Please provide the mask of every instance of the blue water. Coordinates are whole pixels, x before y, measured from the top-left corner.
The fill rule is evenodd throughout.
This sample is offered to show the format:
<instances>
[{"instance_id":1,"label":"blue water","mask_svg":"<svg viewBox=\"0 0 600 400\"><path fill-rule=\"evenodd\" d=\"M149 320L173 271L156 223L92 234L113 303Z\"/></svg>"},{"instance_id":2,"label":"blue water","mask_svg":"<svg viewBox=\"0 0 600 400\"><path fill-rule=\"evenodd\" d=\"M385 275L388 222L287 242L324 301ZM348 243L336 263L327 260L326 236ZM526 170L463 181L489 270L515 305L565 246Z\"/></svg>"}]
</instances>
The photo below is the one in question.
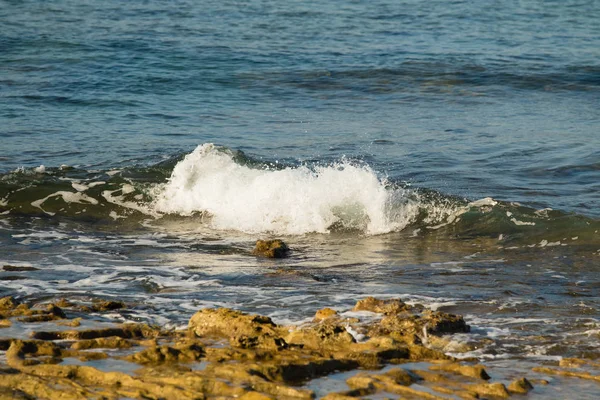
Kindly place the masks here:
<instances>
[{"instance_id":1,"label":"blue water","mask_svg":"<svg viewBox=\"0 0 600 400\"><path fill-rule=\"evenodd\" d=\"M600 288L600 1L333 1L325 2L241 1L0 1L0 264L34 266L37 272L15 272L0 285L0 296L12 295L25 300L120 298L137 305L134 311L123 311L122 319L181 326L200 306L223 305L267 314L279 321L299 322L324 305L346 309L364 295L396 296L465 315L475 338L492 338L497 342L473 354L483 360L555 360L564 356L599 358ZM345 191L296 166L351 173L351 166L378 177L386 191L421 189L419 208L403 228L373 236L364 231L286 235L293 257L282 263L259 260L249 254L255 239L269 234L259 229L219 229L192 213L157 217L147 211L181 158L204 143L214 143L232 158L223 177L206 165L190 175L188 191L178 201L237 187L256 210L258 197L272 208L293 209L296 203L282 200L284 196L320 200ZM285 190L249 192L243 181L262 169L265 186L280 184L270 172L286 166L292 178ZM368 199L343 210L349 218L371 204ZM216 173L213 187L198 187L196 178ZM600 391L581 386L581 397L596 398ZM491 197L479 208L468 202ZM244 215L244 203L229 219ZM538 396L552 398L552 393L541 391Z\"/></svg>"},{"instance_id":2,"label":"blue water","mask_svg":"<svg viewBox=\"0 0 600 400\"><path fill-rule=\"evenodd\" d=\"M151 163L210 141L269 159L330 160L344 155L363 158L378 171L421 186L471 198L486 196L595 216L600 216L600 61L600 4L595 1L511 1L491 4L465 1L292 2L259 1L193 2L142 2L94 1L3 2L0 10L0 133L2 140L0 168L3 172L20 167L72 165L107 167Z\"/></svg>"}]
</instances>

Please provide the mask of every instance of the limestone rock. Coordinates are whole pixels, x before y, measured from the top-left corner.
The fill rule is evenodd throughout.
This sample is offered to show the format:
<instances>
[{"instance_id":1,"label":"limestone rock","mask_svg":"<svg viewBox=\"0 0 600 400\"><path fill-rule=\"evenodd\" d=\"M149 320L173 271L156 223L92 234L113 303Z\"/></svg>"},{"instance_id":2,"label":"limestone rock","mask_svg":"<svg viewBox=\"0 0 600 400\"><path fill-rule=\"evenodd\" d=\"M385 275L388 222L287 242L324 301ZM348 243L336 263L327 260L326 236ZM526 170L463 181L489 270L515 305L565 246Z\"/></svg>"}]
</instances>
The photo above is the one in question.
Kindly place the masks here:
<instances>
[{"instance_id":1,"label":"limestone rock","mask_svg":"<svg viewBox=\"0 0 600 400\"><path fill-rule=\"evenodd\" d=\"M229 338L231 345L235 347L250 348L259 347L275 349L284 348L288 345L281 336L282 332L268 317L257 315L251 315L225 308L218 309L204 309L199 311L193 315L189 322L189 328L196 336L219 336Z\"/></svg>"},{"instance_id":2,"label":"limestone rock","mask_svg":"<svg viewBox=\"0 0 600 400\"><path fill-rule=\"evenodd\" d=\"M17 301L11 296L7 296L7 297L0 298L0 310L11 310L17 307L20 303Z\"/></svg>"},{"instance_id":3,"label":"limestone rock","mask_svg":"<svg viewBox=\"0 0 600 400\"><path fill-rule=\"evenodd\" d=\"M130 355L125 359L142 364L154 364L178 362L189 362L199 360L204 354L204 349L199 345L192 343L193 344L182 345L171 347L167 345L157 346L150 347L140 352Z\"/></svg>"},{"instance_id":4,"label":"limestone rock","mask_svg":"<svg viewBox=\"0 0 600 400\"><path fill-rule=\"evenodd\" d=\"M500 383L487 383L483 384L467 385L466 389L470 392L476 393L479 396L484 396L482 397L490 396L494 396L498 398L508 398L510 395L506 388L504 384Z\"/></svg>"},{"instance_id":5,"label":"limestone rock","mask_svg":"<svg viewBox=\"0 0 600 400\"><path fill-rule=\"evenodd\" d=\"M338 312L330 308L324 308L322 309L317 311L314 318L315 321L319 321L334 317L338 315Z\"/></svg>"},{"instance_id":6,"label":"limestone rock","mask_svg":"<svg viewBox=\"0 0 600 400\"><path fill-rule=\"evenodd\" d=\"M314 326L292 331L286 338L286 343L300 345L306 348L315 349L331 348L334 347L339 349L356 342L354 338L343 326L333 323L324 322L324 323Z\"/></svg>"},{"instance_id":7,"label":"limestone rock","mask_svg":"<svg viewBox=\"0 0 600 400\"><path fill-rule=\"evenodd\" d=\"M530 382L530 381L523 377L512 382L510 384L507 389L511 392L519 394L526 394L531 390L533 389L533 385Z\"/></svg>"},{"instance_id":8,"label":"limestone rock","mask_svg":"<svg viewBox=\"0 0 600 400\"><path fill-rule=\"evenodd\" d=\"M428 368L431 370L436 371L442 371L454 373L459 374L464 376L479 379L488 380L491 378L487 373L482 365L462 365L458 363L452 363L448 364L435 365Z\"/></svg>"},{"instance_id":9,"label":"limestone rock","mask_svg":"<svg viewBox=\"0 0 600 400\"><path fill-rule=\"evenodd\" d=\"M259 256L270 258L283 258L287 256L289 252L289 248L283 241L279 239L273 240L258 240L255 245L255 247L252 254Z\"/></svg>"},{"instance_id":10,"label":"limestone rock","mask_svg":"<svg viewBox=\"0 0 600 400\"><path fill-rule=\"evenodd\" d=\"M352 311L369 311L389 315L397 314L406 311L410 309L410 306L398 299L384 300L377 299L373 297L368 297L358 301L354 307Z\"/></svg>"}]
</instances>

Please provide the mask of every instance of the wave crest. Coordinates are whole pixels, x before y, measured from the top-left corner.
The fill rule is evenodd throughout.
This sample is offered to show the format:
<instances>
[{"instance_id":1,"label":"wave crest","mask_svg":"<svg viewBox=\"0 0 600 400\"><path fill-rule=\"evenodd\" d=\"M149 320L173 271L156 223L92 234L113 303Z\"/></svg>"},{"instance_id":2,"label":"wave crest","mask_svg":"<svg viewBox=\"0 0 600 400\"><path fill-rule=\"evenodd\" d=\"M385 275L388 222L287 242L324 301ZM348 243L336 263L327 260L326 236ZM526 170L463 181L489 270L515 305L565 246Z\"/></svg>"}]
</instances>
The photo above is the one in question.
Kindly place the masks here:
<instances>
[{"instance_id":1,"label":"wave crest","mask_svg":"<svg viewBox=\"0 0 600 400\"><path fill-rule=\"evenodd\" d=\"M311 168L304 166L279 169L267 168L258 169L236 163L232 151L203 143L176 165L168 182L159 188L154 205L157 211L163 213L192 214L196 212L209 213L214 228L224 230L239 230L251 233L268 232L293 235L315 232L326 233L332 230L357 230L370 234L380 234L402 229L416 219L418 212L418 205L407 197L404 189L387 189L385 179L380 179L369 166L358 166L346 161L331 165Z\"/></svg>"}]
</instances>

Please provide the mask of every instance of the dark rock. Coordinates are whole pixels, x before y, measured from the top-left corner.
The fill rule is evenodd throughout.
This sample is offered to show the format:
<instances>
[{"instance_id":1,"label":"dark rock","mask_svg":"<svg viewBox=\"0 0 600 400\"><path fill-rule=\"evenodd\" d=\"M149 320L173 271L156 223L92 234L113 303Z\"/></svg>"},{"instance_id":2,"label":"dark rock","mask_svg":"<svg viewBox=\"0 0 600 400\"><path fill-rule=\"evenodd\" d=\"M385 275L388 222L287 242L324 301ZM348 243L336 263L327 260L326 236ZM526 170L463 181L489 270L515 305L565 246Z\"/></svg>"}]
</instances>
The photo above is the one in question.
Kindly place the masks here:
<instances>
[{"instance_id":1,"label":"dark rock","mask_svg":"<svg viewBox=\"0 0 600 400\"><path fill-rule=\"evenodd\" d=\"M252 253L253 255L265 257L270 258L283 258L287 256L289 252L289 248L282 240L276 239L274 240L258 240Z\"/></svg>"}]
</instances>

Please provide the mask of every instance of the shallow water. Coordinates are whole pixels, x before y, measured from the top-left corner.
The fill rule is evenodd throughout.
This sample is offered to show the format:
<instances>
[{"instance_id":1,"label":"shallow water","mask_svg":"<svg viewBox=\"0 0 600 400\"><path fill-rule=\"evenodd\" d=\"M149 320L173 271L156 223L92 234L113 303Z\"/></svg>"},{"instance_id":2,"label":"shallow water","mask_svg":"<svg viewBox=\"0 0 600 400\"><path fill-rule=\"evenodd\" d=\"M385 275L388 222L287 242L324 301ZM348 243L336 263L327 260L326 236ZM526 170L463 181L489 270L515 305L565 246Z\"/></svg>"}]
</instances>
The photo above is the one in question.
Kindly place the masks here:
<instances>
[{"instance_id":1,"label":"shallow water","mask_svg":"<svg viewBox=\"0 0 600 400\"><path fill-rule=\"evenodd\" d=\"M476 356L488 362L554 360L564 357L600 358L600 268L600 111L600 5L593 1L514 1L491 5L457 2L339 2L294 4L253 0L245 2L208 2L142 3L57 1L43 3L3 1L0 12L0 265L36 267L31 271L0 270L0 294L42 303L58 299L121 298L135 307L100 317L98 323L135 319L181 328L199 307L226 306L269 315L279 322L301 322L326 305L346 312L357 299L365 296L394 297L465 315L473 334L456 336L456 342L493 338L495 342L463 356ZM288 260L259 260L249 254L257 237L281 236L293 250ZM582 396L600 396L600 388L581 387ZM552 398L552 392L539 389L538 396Z\"/></svg>"}]
</instances>

